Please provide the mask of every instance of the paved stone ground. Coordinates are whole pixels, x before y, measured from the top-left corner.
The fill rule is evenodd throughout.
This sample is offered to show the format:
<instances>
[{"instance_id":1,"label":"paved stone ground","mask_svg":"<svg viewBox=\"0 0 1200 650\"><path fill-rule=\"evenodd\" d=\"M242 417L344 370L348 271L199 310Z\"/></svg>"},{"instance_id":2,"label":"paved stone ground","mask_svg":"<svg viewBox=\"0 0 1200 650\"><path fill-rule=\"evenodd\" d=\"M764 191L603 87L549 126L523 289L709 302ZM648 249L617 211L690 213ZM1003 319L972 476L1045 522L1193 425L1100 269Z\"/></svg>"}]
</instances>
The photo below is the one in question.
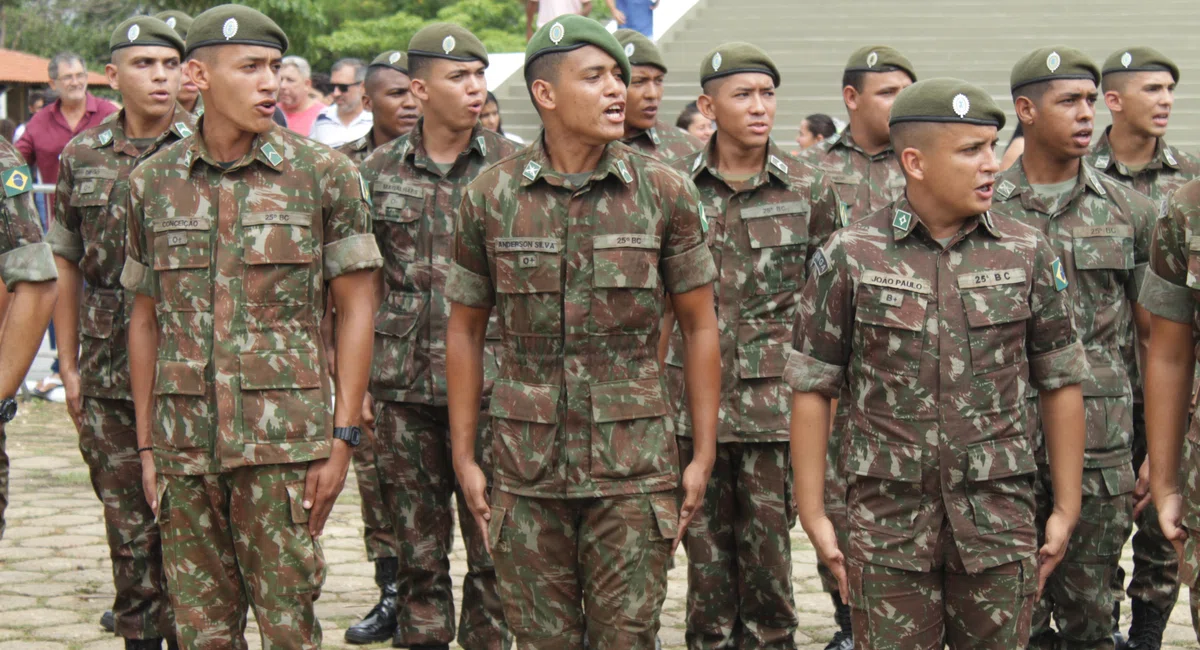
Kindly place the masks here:
<instances>
[{"instance_id":1,"label":"paved stone ground","mask_svg":"<svg viewBox=\"0 0 1200 650\"><path fill-rule=\"evenodd\" d=\"M96 622L112 600L111 570L98 500L94 496L64 407L36 400L23 404L19 417L8 427L8 445L13 464L7 534L0 544L0 650L122 649L121 641L105 634ZM352 475L336 507L323 540L330 573L318 606L328 648L343 648L342 633L373 605L377 595L361 539L357 494ZM799 645L806 650L820 650L831 634L831 606L816 577L815 556L799 528L793 534L795 589L800 615ZM686 583L685 558L681 550L671 573L669 595L664 608L661 638L666 649L682 648ZM1197 647L1190 624L1186 593L1175 611L1167 634L1168 648ZM461 542L457 542L451 567L457 584L466 569ZM260 646L252 617L248 635L252 649Z\"/></svg>"}]
</instances>

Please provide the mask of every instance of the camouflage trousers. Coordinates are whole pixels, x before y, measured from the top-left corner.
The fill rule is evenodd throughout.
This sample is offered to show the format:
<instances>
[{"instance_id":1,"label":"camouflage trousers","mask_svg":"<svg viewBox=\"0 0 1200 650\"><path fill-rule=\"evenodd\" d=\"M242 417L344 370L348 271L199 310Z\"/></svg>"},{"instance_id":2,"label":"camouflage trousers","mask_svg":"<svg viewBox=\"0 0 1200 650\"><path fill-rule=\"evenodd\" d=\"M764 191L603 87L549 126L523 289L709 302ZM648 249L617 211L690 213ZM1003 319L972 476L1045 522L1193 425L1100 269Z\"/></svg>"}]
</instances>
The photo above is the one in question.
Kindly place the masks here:
<instances>
[{"instance_id":1,"label":"camouflage trousers","mask_svg":"<svg viewBox=\"0 0 1200 650\"><path fill-rule=\"evenodd\" d=\"M142 490L142 464L138 456L134 406L133 401L85 397L83 403L83 426L79 436L80 451L88 467L93 488L104 507L104 519L116 594L112 608L116 635L131 639L174 637L174 622L168 598L159 529Z\"/></svg>"},{"instance_id":2,"label":"camouflage trousers","mask_svg":"<svg viewBox=\"0 0 1200 650\"><path fill-rule=\"evenodd\" d=\"M295 650L320 648L322 631L313 610L325 577L325 564L321 547L308 531L309 512L302 507L307 463L241 467L218 475L159 475L159 524L162 531L164 561L180 646L192 650L244 650L248 647L244 636L248 608L252 606L259 626L263 650Z\"/></svg>"},{"instance_id":3,"label":"camouflage trousers","mask_svg":"<svg viewBox=\"0 0 1200 650\"><path fill-rule=\"evenodd\" d=\"M848 556L847 569L855 648L859 650L952 650L1012 650L1024 647L1029 637L1031 614L1037 587L1036 557L989 568L979 573L967 573L947 522L943 523L935 550L942 563L929 572L917 572L871 564L854 555Z\"/></svg>"},{"instance_id":4,"label":"camouflage trousers","mask_svg":"<svg viewBox=\"0 0 1200 650\"><path fill-rule=\"evenodd\" d=\"M684 544L688 557L687 646L693 650L716 648L795 648L793 636L798 624L791 582L791 542L789 532L795 522L795 510L792 504L789 442L741 443L718 443L716 459L702 506L685 533ZM678 440L681 467L685 467L693 460L693 440L681 436Z\"/></svg>"},{"instance_id":5,"label":"camouflage trousers","mask_svg":"<svg viewBox=\"0 0 1200 650\"><path fill-rule=\"evenodd\" d=\"M1179 596L1179 584L1178 557L1170 541L1165 538L1159 525L1157 509L1152 502L1136 518L1136 532L1132 538L1133 561L1134 566L1127 592L1130 598L1150 603L1166 617L1170 615ZM1144 415L1144 404L1136 403L1134 409L1133 470L1136 474L1146 456L1146 445ZM1123 583L1123 571L1119 571L1121 580L1115 586L1119 596Z\"/></svg>"},{"instance_id":6,"label":"camouflage trousers","mask_svg":"<svg viewBox=\"0 0 1200 650\"><path fill-rule=\"evenodd\" d=\"M497 593L495 569L478 528L457 487L450 449L447 408L380 400L376 402L376 464L386 508L395 534L398 557L397 638L403 646L422 644L447 644L455 639L454 603L449 556L453 538L454 510L451 502L457 494L458 518L466 548L468 569L463 581L463 597L458 628L458 643L467 650L494 650L508 646L503 610ZM476 455L484 472L491 477L490 438L486 417L481 416Z\"/></svg>"},{"instance_id":7,"label":"camouflage trousers","mask_svg":"<svg viewBox=\"0 0 1200 650\"><path fill-rule=\"evenodd\" d=\"M376 465L376 449L379 444L374 433L364 430L360 443L353 451L353 463L360 499L360 507L364 528L364 539L368 559L372 561L385 558L396 557L395 545L396 541L383 493L384 485L379 477Z\"/></svg>"},{"instance_id":8,"label":"camouflage trousers","mask_svg":"<svg viewBox=\"0 0 1200 650\"><path fill-rule=\"evenodd\" d=\"M589 650L652 650L655 646L661 608L666 596L668 556L678 529L678 512L673 492L584 499L561 499L525 497L494 489L489 533L506 620L520 650L577 650L584 647L585 634Z\"/></svg>"},{"instance_id":9,"label":"camouflage trousers","mask_svg":"<svg viewBox=\"0 0 1200 650\"><path fill-rule=\"evenodd\" d=\"M1112 649L1113 608L1117 593L1112 589L1123 546L1131 533L1133 504L1131 471L1127 466L1084 470L1083 493L1080 517L1069 543L1064 559L1048 579L1042 596L1034 610L1030 648ZM1049 468L1041 465L1035 485L1039 545L1044 541L1044 528L1053 508L1053 495ZM1057 632L1051 629L1051 617L1057 626Z\"/></svg>"}]
</instances>

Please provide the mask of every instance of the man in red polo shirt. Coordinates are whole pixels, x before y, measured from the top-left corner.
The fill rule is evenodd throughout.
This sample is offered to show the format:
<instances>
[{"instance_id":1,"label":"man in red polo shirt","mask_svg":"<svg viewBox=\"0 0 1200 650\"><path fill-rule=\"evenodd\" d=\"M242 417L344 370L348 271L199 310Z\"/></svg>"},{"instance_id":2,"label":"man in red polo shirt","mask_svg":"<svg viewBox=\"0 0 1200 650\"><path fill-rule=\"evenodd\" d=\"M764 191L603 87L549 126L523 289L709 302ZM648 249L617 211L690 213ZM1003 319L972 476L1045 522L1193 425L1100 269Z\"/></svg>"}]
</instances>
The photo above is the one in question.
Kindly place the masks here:
<instances>
[{"instance_id":1,"label":"man in red polo shirt","mask_svg":"<svg viewBox=\"0 0 1200 650\"><path fill-rule=\"evenodd\" d=\"M29 121L22 136L15 144L27 163L36 167L43 183L57 184L59 157L66 144L77 134L100 123L109 115L119 110L114 104L87 92L87 70L81 57L75 53L64 52L54 55L48 66L51 88L59 94L59 99L34 115ZM53 214L53 197L49 196L48 214Z\"/></svg>"}]
</instances>

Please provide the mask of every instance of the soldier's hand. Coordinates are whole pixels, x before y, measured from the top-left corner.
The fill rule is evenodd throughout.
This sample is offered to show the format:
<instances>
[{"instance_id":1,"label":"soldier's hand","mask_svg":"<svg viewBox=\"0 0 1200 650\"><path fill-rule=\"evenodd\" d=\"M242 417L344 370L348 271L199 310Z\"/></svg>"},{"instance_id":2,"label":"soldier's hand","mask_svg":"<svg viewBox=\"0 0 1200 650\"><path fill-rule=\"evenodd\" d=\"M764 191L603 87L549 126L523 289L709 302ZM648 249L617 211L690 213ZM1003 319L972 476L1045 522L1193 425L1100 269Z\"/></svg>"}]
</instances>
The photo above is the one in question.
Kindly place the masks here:
<instances>
[{"instance_id":1,"label":"soldier's hand","mask_svg":"<svg viewBox=\"0 0 1200 650\"><path fill-rule=\"evenodd\" d=\"M1133 495L1135 500L1134 517L1138 517L1145 508L1151 503L1149 458L1147 457L1140 465Z\"/></svg>"},{"instance_id":2,"label":"soldier's hand","mask_svg":"<svg viewBox=\"0 0 1200 650\"><path fill-rule=\"evenodd\" d=\"M487 477L477 463L472 462L460 465L456 464L455 471L468 508L474 517L475 522L483 537L487 551L491 553L489 533L489 524L491 516L490 505L487 499Z\"/></svg>"},{"instance_id":3,"label":"soldier's hand","mask_svg":"<svg viewBox=\"0 0 1200 650\"><path fill-rule=\"evenodd\" d=\"M702 505L706 488L711 472L711 464L707 465L692 461L685 469L682 478L682 485L684 492L684 499L679 514L678 533L671 547L671 554L674 555L685 534L688 527Z\"/></svg>"},{"instance_id":4,"label":"soldier's hand","mask_svg":"<svg viewBox=\"0 0 1200 650\"><path fill-rule=\"evenodd\" d=\"M314 537L321 535L327 519L346 481L351 453L351 447L343 441L335 439L333 443L333 449L329 458L316 460L309 463L306 475L303 507L309 511L309 532Z\"/></svg>"},{"instance_id":5,"label":"soldier's hand","mask_svg":"<svg viewBox=\"0 0 1200 650\"><path fill-rule=\"evenodd\" d=\"M1182 514L1182 496L1177 492L1170 495L1156 503L1158 511L1159 521L1163 534L1172 544L1177 554L1183 556L1183 543L1188 537L1188 531L1181 526Z\"/></svg>"},{"instance_id":6,"label":"soldier's hand","mask_svg":"<svg viewBox=\"0 0 1200 650\"><path fill-rule=\"evenodd\" d=\"M1045 528L1045 540L1043 545L1039 550L1038 585L1038 597L1040 598L1047 580L1065 556L1069 539L1074 527L1074 521L1055 510L1048 519Z\"/></svg>"},{"instance_id":7,"label":"soldier's hand","mask_svg":"<svg viewBox=\"0 0 1200 650\"><path fill-rule=\"evenodd\" d=\"M365 394L363 403L361 416L364 429L371 429L373 430L375 422L374 407L373 399L370 394Z\"/></svg>"},{"instance_id":8,"label":"soldier's hand","mask_svg":"<svg viewBox=\"0 0 1200 650\"><path fill-rule=\"evenodd\" d=\"M145 500L156 517L158 516L158 504L156 468L154 461L152 450L147 450L139 453L141 463L142 485Z\"/></svg>"},{"instance_id":9,"label":"soldier's hand","mask_svg":"<svg viewBox=\"0 0 1200 650\"><path fill-rule=\"evenodd\" d=\"M838 547L836 532L831 520L827 516L823 516L804 529L807 534L817 553L819 559L829 570L837 580L839 592L844 604L848 604L848 580L846 571L844 555Z\"/></svg>"},{"instance_id":10,"label":"soldier's hand","mask_svg":"<svg viewBox=\"0 0 1200 650\"><path fill-rule=\"evenodd\" d=\"M81 388L81 379L78 370L60 372L60 376L63 383L66 399L66 403L69 415L76 427L77 431L81 431L83 424L83 414Z\"/></svg>"}]
</instances>

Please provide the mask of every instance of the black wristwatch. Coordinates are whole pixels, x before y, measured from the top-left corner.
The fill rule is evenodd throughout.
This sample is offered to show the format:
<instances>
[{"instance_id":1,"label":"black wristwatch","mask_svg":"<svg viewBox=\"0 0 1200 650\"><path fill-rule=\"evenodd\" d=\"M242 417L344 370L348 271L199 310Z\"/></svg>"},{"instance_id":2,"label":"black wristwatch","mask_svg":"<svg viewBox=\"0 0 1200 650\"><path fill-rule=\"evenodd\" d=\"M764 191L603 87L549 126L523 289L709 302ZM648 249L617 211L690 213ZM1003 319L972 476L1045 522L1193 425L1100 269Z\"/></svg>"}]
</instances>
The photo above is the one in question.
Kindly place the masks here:
<instances>
[{"instance_id":1,"label":"black wristwatch","mask_svg":"<svg viewBox=\"0 0 1200 650\"><path fill-rule=\"evenodd\" d=\"M351 447L357 447L360 442L361 436L361 429L355 425L348 427L335 427L333 431L333 437L345 442Z\"/></svg>"},{"instance_id":2,"label":"black wristwatch","mask_svg":"<svg viewBox=\"0 0 1200 650\"><path fill-rule=\"evenodd\" d=\"M15 399L11 397L0 401L0 423L7 423L14 419L17 413L17 403Z\"/></svg>"}]
</instances>

